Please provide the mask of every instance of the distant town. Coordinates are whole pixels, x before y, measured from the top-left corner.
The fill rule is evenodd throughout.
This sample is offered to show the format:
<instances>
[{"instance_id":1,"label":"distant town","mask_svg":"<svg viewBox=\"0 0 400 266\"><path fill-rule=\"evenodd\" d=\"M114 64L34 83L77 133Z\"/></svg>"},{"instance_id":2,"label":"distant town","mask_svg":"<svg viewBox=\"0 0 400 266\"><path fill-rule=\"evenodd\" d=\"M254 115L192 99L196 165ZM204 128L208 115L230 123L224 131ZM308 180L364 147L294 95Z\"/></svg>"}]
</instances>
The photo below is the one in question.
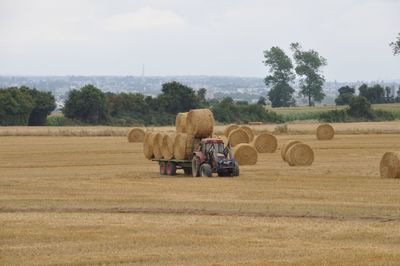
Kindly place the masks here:
<instances>
[{"instance_id":1,"label":"distant town","mask_svg":"<svg viewBox=\"0 0 400 266\"><path fill-rule=\"evenodd\" d=\"M268 99L267 94L268 90L265 85L263 78L250 77L210 76L151 76L147 77L141 76L0 76L0 88L16 86L26 86L40 90L47 91L51 91L56 98L58 107L61 108L69 92L74 89L78 89L87 84L92 84L105 92L122 92L141 93L147 95L155 96L159 94L163 83L171 81L177 81L191 87L196 90L204 87L207 91L206 98L211 99L220 99L228 96L233 98L236 101L241 101L256 102L262 96ZM357 88L363 84L379 84L385 87L390 87L394 96L400 85L400 80L394 80L392 81L361 81L349 82L329 81L324 83L324 93L327 95L321 104L333 104L338 94L338 89L343 86L348 85ZM306 105L307 101L301 97L296 92L296 101L298 105ZM298 89L294 84L294 89Z\"/></svg>"}]
</instances>

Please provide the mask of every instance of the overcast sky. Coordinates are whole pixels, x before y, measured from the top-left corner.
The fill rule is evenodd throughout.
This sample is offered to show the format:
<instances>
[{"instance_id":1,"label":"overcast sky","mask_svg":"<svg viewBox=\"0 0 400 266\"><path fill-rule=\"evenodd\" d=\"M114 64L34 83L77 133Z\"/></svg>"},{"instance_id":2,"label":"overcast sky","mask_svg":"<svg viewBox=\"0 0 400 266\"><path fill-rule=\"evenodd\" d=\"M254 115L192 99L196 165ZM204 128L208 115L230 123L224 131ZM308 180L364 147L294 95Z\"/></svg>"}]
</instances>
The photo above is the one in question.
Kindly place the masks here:
<instances>
[{"instance_id":1,"label":"overcast sky","mask_svg":"<svg viewBox=\"0 0 400 266\"><path fill-rule=\"evenodd\" d=\"M0 0L0 75L141 75L143 63L146 75L219 75L263 77L267 73L263 62L263 51L273 46L279 46L289 53L289 43L300 42L305 49L315 49L329 61L324 70L327 80L347 81L400 79L400 56L393 56L389 43L395 39L400 30L400 0L240 0L130 0L92 0Z\"/></svg>"}]
</instances>

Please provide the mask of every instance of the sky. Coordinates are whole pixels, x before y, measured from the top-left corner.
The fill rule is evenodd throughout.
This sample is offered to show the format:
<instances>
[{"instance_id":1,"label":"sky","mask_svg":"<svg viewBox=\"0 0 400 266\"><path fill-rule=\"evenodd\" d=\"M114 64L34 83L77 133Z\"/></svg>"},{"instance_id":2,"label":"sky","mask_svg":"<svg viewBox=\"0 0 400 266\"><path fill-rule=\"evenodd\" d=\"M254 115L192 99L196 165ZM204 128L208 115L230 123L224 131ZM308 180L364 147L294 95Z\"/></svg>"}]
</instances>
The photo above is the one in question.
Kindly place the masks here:
<instances>
[{"instance_id":1,"label":"sky","mask_svg":"<svg viewBox=\"0 0 400 266\"><path fill-rule=\"evenodd\" d=\"M400 30L400 0L204 0L9 0L0 0L0 75L129 75L140 76L144 64L145 76L166 75L206 75L264 77L268 70L263 64L263 51L278 45L290 55L289 43L299 42L305 50L314 49L327 59L328 65L322 69L327 80L348 81L400 80L400 56L393 56L389 43L395 39Z\"/></svg>"}]
</instances>

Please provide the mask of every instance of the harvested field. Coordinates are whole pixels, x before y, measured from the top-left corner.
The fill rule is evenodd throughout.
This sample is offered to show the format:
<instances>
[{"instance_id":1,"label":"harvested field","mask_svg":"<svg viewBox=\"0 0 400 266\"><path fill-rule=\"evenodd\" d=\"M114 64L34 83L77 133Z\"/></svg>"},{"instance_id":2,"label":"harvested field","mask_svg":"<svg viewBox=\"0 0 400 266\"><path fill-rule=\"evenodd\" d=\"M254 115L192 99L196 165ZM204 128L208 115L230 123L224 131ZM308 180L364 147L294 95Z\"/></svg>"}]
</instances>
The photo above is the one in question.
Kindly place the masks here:
<instances>
[{"instance_id":1,"label":"harvested field","mask_svg":"<svg viewBox=\"0 0 400 266\"><path fill-rule=\"evenodd\" d=\"M347 135L342 133L335 136L332 141L318 141L314 135L277 135L278 143L285 143L293 138L311 146L315 153L315 160L311 166L293 168L281 159L280 152L259 154L257 165L240 167L240 176L236 178L195 178L178 175L174 177L159 176L156 163L144 159L142 143L126 143L125 135L116 137L0 137L0 264L178 264L189 265L220 264L312 264L347 265L374 264L395 265L400 259L400 179L380 178L379 162L386 151L400 151L400 139L398 134Z\"/></svg>"}]
</instances>

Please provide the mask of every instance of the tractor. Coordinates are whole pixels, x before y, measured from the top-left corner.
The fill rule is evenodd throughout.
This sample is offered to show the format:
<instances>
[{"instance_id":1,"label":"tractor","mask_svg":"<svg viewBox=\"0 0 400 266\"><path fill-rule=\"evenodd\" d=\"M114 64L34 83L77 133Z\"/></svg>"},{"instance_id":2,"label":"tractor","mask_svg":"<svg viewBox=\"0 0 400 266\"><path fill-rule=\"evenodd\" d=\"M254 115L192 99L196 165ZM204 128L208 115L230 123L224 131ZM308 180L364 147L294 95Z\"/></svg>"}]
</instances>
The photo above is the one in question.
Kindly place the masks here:
<instances>
[{"instance_id":1,"label":"tractor","mask_svg":"<svg viewBox=\"0 0 400 266\"><path fill-rule=\"evenodd\" d=\"M224 143L222 139L218 138L206 138L201 140L197 147L194 147L192 162L192 173L195 178L200 176L207 177L211 177L212 173L216 173L220 176L239 176L239 167L237 163L233 157L231 153L230 145L229 144L224 147Z\"/></svg>"}]
</instances>

